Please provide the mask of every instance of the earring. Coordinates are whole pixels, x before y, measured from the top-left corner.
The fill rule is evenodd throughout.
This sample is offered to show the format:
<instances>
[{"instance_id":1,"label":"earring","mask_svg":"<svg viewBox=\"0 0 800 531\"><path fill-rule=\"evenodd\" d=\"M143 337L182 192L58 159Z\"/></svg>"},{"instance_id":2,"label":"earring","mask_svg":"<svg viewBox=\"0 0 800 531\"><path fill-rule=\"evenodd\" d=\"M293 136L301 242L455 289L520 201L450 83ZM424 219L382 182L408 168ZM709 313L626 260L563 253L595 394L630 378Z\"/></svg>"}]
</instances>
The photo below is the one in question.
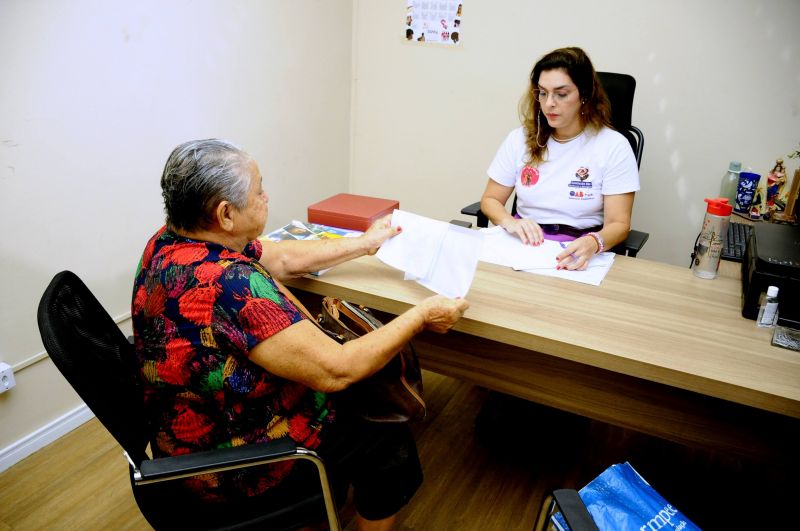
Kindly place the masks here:
<instances>
[{"instance_id":1,"label":"earring","mask_svg":"<svg viewBox=\"0 0 800 531\"><path fill-rule=\"evenodd\" d=\"M540 121L540 117L542 113L540 108L540 110L537 114L537 124L536 139L536 143L539 148L545 148L545 145L541 145L539 142Z\"/></svg>"}]
</instances>

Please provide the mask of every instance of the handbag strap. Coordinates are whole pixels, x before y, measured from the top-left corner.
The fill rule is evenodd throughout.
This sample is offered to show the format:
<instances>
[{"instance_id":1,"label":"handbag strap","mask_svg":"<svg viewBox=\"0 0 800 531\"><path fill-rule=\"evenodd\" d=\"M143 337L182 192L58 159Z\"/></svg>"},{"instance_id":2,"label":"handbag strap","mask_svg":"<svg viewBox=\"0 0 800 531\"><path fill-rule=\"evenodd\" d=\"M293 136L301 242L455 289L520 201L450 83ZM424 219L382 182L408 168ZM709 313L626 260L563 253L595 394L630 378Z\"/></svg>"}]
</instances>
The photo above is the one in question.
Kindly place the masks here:
<instances>
[{"instance_id":1,"label":"handbag strap","mask_svg":"<svg viewBox=\"0 0 800 531\"><path fill-rule=\"evenodd\" d=\"M317 319L313 317L306 307L292 294L290 290L277 279L271 276L272 279L276 286L283 295L288 299L304 314L313 322L318 325Z\"/></svg>"},{"instance_id":2,"label":"handbag strap","mask_svg":"<svg viewBox=\"0 0 800 531\"><path fill-rule=\"evenodd\" d=\"M307 308L295 297L288 288L275 278L271 277L276 286L284 295L291 302L315 325L324 333L330 337L340 342L346 337L341 334L328 330L323 326L317 318L314 318ZM337 307L340 307L340 301L337 299L327 298L335 301ZM341 326L349 330L349 329L345 324L340 322Z\"/></svg>"},{"instance_id":3,"label":"handbag strap","mask_svg":"<svg viewBox=\"0 0 800 531\"><path fill-rule=\"evenodd\" d=\"M352 323L360 328L363 335L384 325L370 314L372 313L364 306L360 306L357 308L350 303L337 299L332 299L333 303L341 314L350 319Z\"/></svg>"},{"instance_id":4,"label":"handbag strap","mask_svg":"<svg viewBox=\"0 0 800 531\"><path fill-rule=\"evenodd\" d=\"M331 297L325 297L323 304L323 309L329 313L340 325L349 330L351 329L344 323L340 319L338 315L332 313L330 310L335 309L341 314L346 316L361 329L361 333L356 335L362 335L379 327L367 317L359 314L349 307L350 305L339 299ZM308 309L292 294L290 290L277 279L273 277L271 277L276 286L283 295L288 299L304 314L323 331L328 333L318 320L312 316ZM333 308L329 309L325 308L327 300L330 302ZM361 307L367 312L366 308Z\"/></svg>"}]
</instances>

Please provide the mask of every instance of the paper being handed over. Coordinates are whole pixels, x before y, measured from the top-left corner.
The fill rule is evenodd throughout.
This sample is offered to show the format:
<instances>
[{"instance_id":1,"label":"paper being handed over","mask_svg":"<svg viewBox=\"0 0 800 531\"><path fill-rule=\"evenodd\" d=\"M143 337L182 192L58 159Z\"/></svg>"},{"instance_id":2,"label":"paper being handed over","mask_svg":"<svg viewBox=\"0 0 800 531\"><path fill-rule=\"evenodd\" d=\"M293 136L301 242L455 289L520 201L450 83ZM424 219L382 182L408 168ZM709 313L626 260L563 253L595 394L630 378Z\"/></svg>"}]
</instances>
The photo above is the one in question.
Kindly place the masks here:
<instances>
[{"instance_id":1,"label":"paper being handed over","mask_svg":"<svg viewBox=\"0 0 800 531\"><path fill-rule=\"evenodd\" d=\"M383 243L376 255L383 262L406 273L404 278L415 281L436 293L450 297L464 297L469 290L474 276L484 235L476 231L400 210L394 210L391 223L393 227L401 226L402 232Z\"/></svg>"}]
</instances>

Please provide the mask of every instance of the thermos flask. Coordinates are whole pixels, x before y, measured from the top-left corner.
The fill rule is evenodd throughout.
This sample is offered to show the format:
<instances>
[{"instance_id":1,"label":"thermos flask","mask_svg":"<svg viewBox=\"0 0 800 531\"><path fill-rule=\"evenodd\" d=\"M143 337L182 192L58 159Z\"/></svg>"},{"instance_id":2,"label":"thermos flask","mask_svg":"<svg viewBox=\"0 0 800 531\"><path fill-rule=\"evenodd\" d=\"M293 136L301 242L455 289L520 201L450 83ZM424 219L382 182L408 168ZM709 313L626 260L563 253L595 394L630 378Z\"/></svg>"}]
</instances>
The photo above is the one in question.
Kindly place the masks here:
<instances>
[{"instance_id":1,"label":"thermos flask","mask_svg":"<svg viewBox=\"0 0 800 531\"><path fill-rule=\"evenodd\" d=\"M723 240L726 236L731 214L733 207L729 204L727 198L704 199L708 204L702 228L696 242L693 254L692 269L696 276L706 279L716 278L722 249Z\"/></svg>"}]
</instances>

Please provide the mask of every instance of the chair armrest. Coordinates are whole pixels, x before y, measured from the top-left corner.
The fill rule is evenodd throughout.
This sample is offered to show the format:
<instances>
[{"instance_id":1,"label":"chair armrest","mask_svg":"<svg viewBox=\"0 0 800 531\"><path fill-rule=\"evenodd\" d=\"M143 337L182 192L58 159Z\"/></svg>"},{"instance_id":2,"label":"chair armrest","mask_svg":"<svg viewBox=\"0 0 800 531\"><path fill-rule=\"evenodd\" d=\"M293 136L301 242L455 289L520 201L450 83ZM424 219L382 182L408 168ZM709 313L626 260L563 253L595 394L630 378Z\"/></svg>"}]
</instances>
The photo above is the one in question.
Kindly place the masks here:
<instances>
[{"instance_id":1,"label":"chair armrest","mask_svg":"<svg viewBox=\"0 0 800 531\"><path fill-rule=\"evenodd\" d=\"M478 213L481 211L480 206L480 201L471 204L461 209L461 214L474 216L478 216Z\"/></svg>"},{"instance_id":2,"label":"chair armrest","mask_svg":"<svg viewBox=\"0 0 800 531\"><path fill-rule=\"evenodd\" d=\"M599 531L599 530L592 517L576 490L572 489L555 489L544 498L541 509L534 527L534 531L542 531L550 528L549 525L550 520L556 512L560 512L569 527L573 531Z\"/></svg>"},{"instance_id":3,"label":"chair armrest","mask_svg":"<svg viewBox=\"0 0 800 531\"><path fill-rule=\"evenodd\" d=\"M625 248L628 256L635 257L645 244L649 238L649 233L639 231L635 230L631 230L628 235L624 243Z\"/></svg>"},{"instance_id":4,"label":"chair armrest","mask_svg":"<svg viewBox=\"0 0 800 531\"><path fill-rule=\"evenodd\" d=\"M309 458L310 453L313 459L317 455L302 447L298 448L295 442L286 436L280 439L264 443L252 444L175 456L143 461L134 473L134 479L137 484L143 484L174 479L236 468L241 468L290 459L299 458Z\"/></svg>"},{"instance_id":5,"label":"chair armrest","mask_svg":"<svg viewBox=\"0 0 800 531\"><path fill-rule=\"evenodd\" d=\"M466 228L472 228L472 223L467 221L453 219L448 222L452 224Z\"/></svg>"},{"instance_id":6,"label":"chair armrest","mask_svg":"<svg viewBox=\"0 0 800 531\"><path fill-rule=\"evenodd\" d=\"M334 497L322 459L313 451L296 445L294 441L288 437L264 443L250 444L234 447L143 461L138 469L131 467L132 477L136 486L168 481L201 474L248 467L288 460L299 459L310 461L315 465L319 478L322 497L330 530L337 531L341 529ZM134 496L140 489L134 489Z\"/></svg>"},{"instance_id":7,"label":"chair armrest","mask_svg":"<svg viewBox=\"0 0 800 531\"><path fill-rule=\"evenodd\" d=\"M576 490L572 489L555 489L552 494L555 501L570 528L574 531L599 531L588 510Z\"/></svg>"},{"instance_id":8,"label":"chair armrest","mask_svg":"<svg viewBox=\"0 0 800 531\"><path fill-rule=\"evenodd\" d=\"M482 211L480 207L480 202L476 202L461 209L461 213L465 215L475 216L477 217L476 226L480 228L484 228L488 227L488 219Z\"/></svg>"}]
</instances>

